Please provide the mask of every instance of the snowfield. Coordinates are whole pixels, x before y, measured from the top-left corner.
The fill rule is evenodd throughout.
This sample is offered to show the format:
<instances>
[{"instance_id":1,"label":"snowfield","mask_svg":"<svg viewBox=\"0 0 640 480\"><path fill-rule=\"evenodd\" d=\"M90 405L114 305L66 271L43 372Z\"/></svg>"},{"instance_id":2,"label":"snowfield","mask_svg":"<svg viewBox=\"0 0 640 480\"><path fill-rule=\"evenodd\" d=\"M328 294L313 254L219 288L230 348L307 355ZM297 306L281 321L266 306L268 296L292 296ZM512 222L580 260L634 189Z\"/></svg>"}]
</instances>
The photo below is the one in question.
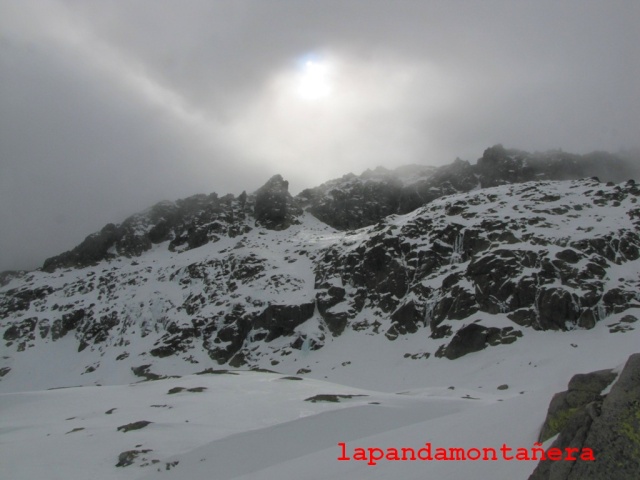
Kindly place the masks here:
<instances>
[{"instance_id":1,"label":"snowfield","mask_svg":"<svg viewBox=\"0 0 640 480\"><path fill-rule=\"evenodd\" d=\"M349 351L349 366L334 368L343 358L334 358L330 348L316 352L319 366L311 378L263 372L225 371L123 385L75 387L0 395L0 477L10 479L194 479L363 479L367 478L439 479L478 478L506 479L527 478L536 465L535 461L379 461L372 467L365 461L339 461L341 441L351 452L356 448L421 448L429 441L434 448L495 448L533 448L552 394L565 388L572 374L620 366L640 343L639 332L610 333L607 326L613 319L587 331L557 332L535 332L513 344L495 347L452 361L442 358L404 362L399 352L411 349L406 341L403 349L383 338L370 337ZM129 466L116 467L121 452L140 451ZM125 432L117 428L141 421L153 422L142 428ZM337 401L306 401L320 394Z\"/></svg>"}]
</instances>

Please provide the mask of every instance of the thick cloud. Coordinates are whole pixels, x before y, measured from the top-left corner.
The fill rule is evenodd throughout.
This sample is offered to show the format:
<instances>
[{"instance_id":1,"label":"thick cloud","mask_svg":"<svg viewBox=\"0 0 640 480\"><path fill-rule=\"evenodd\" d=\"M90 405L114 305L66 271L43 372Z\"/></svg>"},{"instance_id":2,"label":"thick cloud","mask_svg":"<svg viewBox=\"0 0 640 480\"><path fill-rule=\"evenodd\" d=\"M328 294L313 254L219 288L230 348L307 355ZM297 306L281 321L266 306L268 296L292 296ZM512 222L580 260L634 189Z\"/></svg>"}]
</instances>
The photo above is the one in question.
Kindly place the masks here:
<instances>
[{"instance_id":1,"label":"thick cloud","mask_svg":"<svg viewBox=\"0 0 640 480\"><path fill-rule=\"evenodd\" d=\"M580 153L597 149L615 151L637 146L640 135L640 58L636 52L640 41L640 3L632 1L570 1L558 2L325 0L321 2L277 0L138 0L0 0L0 269L37 267L44 258L76 245L87 234L163 199L174 199L201 192L237 193L256 189L275 172L289 178L293 192L347 172L406 163L446 164L457 156L474 160L493 143L531 150L554 148ZM326 67L331 94L311 102L296 94L307 60Z\"/></svg>"}]
</instances>

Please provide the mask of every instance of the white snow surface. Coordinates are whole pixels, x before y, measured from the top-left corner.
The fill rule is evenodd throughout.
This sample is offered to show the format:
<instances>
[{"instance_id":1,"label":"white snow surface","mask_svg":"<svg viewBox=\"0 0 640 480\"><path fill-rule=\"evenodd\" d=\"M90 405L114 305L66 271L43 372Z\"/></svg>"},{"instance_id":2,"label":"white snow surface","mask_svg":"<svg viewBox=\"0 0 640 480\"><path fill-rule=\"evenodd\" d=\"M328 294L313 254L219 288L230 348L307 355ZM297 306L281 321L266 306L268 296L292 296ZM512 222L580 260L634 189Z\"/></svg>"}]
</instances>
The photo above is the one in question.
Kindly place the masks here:
<instances>
[{"instance_id":1,"label":"white snow surface","mask_svg":"<svg viewBox=\"0 0 640 480\"><path fill-rule=\"evenodd\" d=\"M565 389L572 374L620 366L640 343L640 334L637 330L611 335L605 321L589 331L535 332L513 344L496 347L451 361L445 359L405 360L401 352L417 348L421 339L392 342L380 337L357 343L355 334L348 351L319 350L314 376L331 378L330 382L299 375L300 381L275 373L238 371L220 374L196 375L123 385L91 386L0 394L0 478L15 479L218 479L357 479L366 478L441 479L476 478L509 479L526 478L535 467L535 461L380 461L373 467L362 461L339 461L341 441L350 453L355 448L422 448L428 441L435 447L488 448L532 448L552 395ZM146 450L128 467L117 467L119 453L130 450ZM354 395L337 403L304 401L318 394ZM144 428L124 433L116 428L142 419L153 423ZM169 394L177 386L185 390ZM341 361L351 362L340 368Z\"/></svg>"}]
</instances>

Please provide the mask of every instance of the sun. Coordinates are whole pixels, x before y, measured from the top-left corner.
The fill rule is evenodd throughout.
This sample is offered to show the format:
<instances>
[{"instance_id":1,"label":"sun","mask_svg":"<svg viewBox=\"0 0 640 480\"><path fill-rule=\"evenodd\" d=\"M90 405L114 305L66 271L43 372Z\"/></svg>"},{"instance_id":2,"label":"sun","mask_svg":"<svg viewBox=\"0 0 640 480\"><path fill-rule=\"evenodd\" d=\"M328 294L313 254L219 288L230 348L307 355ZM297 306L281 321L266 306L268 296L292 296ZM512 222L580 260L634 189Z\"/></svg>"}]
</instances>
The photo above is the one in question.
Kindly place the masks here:
<instances>
[{"instance_id":1,"label":"sun","mask_svg":"<svg viewBox=\"0 0 640 480\"><path fill-rule=\"evenodd\" d=\"M301 99L309 101L316 101L324 99L330 96L332 92L331 69L329 65L325 62L317 60L306 60L301 67L297 81L297 88L296 93Z\"/></svg>"}]
</instances>

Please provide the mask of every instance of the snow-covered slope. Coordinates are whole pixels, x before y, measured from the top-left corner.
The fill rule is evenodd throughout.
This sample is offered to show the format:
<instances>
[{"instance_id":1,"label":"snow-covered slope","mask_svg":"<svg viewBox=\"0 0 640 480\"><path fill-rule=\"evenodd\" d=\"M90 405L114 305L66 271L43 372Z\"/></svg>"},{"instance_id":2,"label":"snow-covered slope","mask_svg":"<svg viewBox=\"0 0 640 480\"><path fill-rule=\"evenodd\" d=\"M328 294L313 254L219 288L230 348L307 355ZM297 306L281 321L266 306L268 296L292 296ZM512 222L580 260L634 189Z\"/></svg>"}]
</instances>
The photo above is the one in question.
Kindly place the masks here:
<instances>
[{"instance_id":1,"label":"snow-covered slope","mask_svg":"<svg viewBox=\"0 0 640 480\"><path fill-rule=\"evenodd\" d=\"M518 461L394 462L339 461L341 442L345 449L432 446L532 448L551 398L576 373L620 366L640 346L637 319L640 314L640 190L634 181L608 185L595 179L508 184L440 197L405 215L389 215L372 226L340 232L319 220L287 193L287 183L277 175L255 194L236 197L198 196L182 201L164 203L87 238L78 248L49 260L44 269L6 276L0 289L0 442L0 477L15 478L230 478L526 478L537 462ZM419 171L420 183L433 174ZM401 185L411 185L409 169Z\"/></svg>"},{"instance_id":2,"label":"snow-covered slope","mask_svg":"<svg viewBox=\"0 0 640 480\"><path fill-rule=\"evenodd\" d=\"M638 189L635 184L605 185L593 180L508 185L441 198L407 215L390 217L374 226L351 232L336 232L305 212L287 230L275 231L252 225L249 232L232 238L227 236L192 250L171 252L163 242L134 260L122 256L84 268L30 273L5 285L0 292L4 346L0 390L5 391L73 385L112 384L153 376L191 373L213 362L238 367L276 368L286 373L313 373L320 349L334 348L347 353L358 339L383 337L387 349L419 338L419 348L404 349L401 364L421 358L437 364L437 357L456 358L489 345L512 343L533 330L591 328L599 321L613 320L640 306L639 290L640 253ZM52 355L56 362L42 361Z\"/></svg>"}]
</instances>

